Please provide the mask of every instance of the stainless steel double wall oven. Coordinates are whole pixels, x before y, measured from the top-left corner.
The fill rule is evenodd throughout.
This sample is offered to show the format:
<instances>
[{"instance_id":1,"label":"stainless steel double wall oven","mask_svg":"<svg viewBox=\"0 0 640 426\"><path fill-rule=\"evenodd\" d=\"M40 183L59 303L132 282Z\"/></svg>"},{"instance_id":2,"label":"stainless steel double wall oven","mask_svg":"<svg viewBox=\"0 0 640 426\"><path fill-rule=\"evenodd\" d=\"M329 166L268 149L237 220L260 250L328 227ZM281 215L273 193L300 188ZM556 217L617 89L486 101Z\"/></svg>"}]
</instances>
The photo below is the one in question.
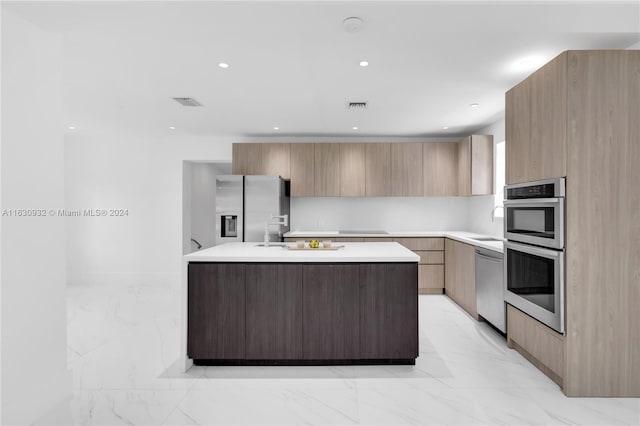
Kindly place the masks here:
<instances>
[{"instance_id":1,"label":"stainless steel double wall oven","mask_svg":"<svg viewBox=\"0 0 640 426\"><path fill-rule=\"evenodd\" d=\"M504 293L505 301L540 321L560 333L565 332L565 178L559 178L505 186L505 205L504 234L506 239L504 268L505 272L505 286Z\"/></svg>"}]
</instances>

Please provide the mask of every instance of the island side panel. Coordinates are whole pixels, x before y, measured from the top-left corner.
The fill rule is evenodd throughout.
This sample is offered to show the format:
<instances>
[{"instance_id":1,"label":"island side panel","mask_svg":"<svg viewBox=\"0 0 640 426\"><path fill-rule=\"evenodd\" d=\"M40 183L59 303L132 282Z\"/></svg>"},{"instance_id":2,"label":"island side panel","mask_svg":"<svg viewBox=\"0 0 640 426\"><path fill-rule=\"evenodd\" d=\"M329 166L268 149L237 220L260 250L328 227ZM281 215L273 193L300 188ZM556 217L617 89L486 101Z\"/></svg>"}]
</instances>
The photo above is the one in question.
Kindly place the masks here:
<instances>
[{"instance_id":1,"label":"island side panel","mask_svg":"<svg viewBox=\"0 0 640 426\"><path fill-rule=\"evenodd\" d=\"M417 286L418 275L417 264L398 263L396 264L388 263L386 264L364 264L360 266L360 355L362 359L415 359L418 355L418 309Z\"/></svg>"},{"instance_id":2,"label":"island side panel","mask_svg":"<svg viewBox=\"0 0 640 426\"><path fill-rule=\"evenodd\" d=\"M304 359L311 360L335 360L360 359L359 336L359 264L328 264L308 264L303 266L303 347Z\"/></svg>"},{"instance_id":3,"label":"island side panel","mask_svg":"<svg viewBox=\"0 0 640 426\"><path fill-rule=\"evenodd\" d=\"M302 265L298 264L246 264L246 359L251 360L267 360L302 359L303 355L302 336L303 329L302 308Z\"/></svg>"},{"instance_id":4,"label":"island side panel","mask_svg":"<svg viewBox=\"0 0 640 426\"><path fill-rule=\"evenodd\" d=\"M188 313L187 336L187 355L193 359L245 359L245 264L205 263L190 263L188 267Z\"/></svg>"}]
</instances>

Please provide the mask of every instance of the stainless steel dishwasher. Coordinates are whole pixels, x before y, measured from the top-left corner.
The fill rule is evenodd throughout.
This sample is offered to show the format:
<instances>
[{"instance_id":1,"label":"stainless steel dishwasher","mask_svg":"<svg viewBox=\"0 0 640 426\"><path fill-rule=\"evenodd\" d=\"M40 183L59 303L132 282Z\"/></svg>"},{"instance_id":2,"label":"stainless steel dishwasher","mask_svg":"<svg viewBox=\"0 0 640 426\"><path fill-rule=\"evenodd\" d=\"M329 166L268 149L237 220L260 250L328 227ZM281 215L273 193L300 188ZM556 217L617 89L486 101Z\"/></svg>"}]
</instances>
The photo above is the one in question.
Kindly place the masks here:
<instances>
[{"instance_id":1,"label":"stainless steel dishwasher","mask_svg":"<svg viewBox=\"0 0 640 426\"><path fill-rule=\"evenodd\" d=\"M503 291L503 254L495 251L476 247L475 255L476 269L476 283L477 313L503 333L506 333L506 312Z\"/></svg>"}]
</instances>

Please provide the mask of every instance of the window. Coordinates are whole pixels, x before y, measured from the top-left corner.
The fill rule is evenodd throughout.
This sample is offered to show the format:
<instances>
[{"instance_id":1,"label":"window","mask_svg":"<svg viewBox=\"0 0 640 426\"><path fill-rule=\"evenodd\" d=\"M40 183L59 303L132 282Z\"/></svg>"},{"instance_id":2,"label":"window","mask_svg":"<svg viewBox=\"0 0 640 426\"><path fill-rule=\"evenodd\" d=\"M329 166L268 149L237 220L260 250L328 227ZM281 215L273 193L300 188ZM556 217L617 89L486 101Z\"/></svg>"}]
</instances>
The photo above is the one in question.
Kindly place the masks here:
<instances>
[{"instance_id":1,"label":"window","mask_svg":"<svg viewBox=\"0 0 640 426\"><path fill-rule=\"evenodd\" d=\"M495 161L494 165L495 173L495 178L494 180L495 184L494 207L502 207L504 195L505 177L505 172L506 168L505 163L505 140L496 144L495 149ZM494 213L495 217L504 217L504 208L497 208Z\"/></svg>"}]
</instances>

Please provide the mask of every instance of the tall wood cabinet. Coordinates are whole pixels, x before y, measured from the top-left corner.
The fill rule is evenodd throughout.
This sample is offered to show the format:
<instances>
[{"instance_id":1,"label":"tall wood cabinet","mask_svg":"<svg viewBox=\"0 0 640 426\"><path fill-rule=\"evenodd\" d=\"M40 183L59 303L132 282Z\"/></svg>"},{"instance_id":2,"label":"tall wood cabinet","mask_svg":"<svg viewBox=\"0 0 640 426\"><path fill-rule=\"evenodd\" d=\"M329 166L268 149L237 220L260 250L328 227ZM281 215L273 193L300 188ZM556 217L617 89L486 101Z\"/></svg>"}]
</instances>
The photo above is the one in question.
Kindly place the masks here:
<instances>
[{"instance_id":1,"label":"tall wood cabinet","mask_svg":"<svg viewBox=\"0 0 640 426\"><path fill-rule=\"evenodd\" d=\"M591 396L640 397L640 330L636 308L640 305L640 185L640 54L637 50L565 51L506 94L506 140L507 182L511 183L566 176L566 285L566 332L562 344L563 367L551 366L534 356L538 349L532 346L518 348L558 375L562 373L561 382L566 394L572 396Z\"/></svg>"},{"instance_id":2,"label":"tall wood cabinet","mask_svg":"<svg viewBox=\"0 0 640 426\"><path fill-rule=\"evenodd\" d=\"M506 183L510 184L566 176L567 99L569 86L568 79L568 69L569 53L565 52L541 68L520 84L506 93L506 155L507 159L506 176Z\"/></svg>"}]
</instances>

